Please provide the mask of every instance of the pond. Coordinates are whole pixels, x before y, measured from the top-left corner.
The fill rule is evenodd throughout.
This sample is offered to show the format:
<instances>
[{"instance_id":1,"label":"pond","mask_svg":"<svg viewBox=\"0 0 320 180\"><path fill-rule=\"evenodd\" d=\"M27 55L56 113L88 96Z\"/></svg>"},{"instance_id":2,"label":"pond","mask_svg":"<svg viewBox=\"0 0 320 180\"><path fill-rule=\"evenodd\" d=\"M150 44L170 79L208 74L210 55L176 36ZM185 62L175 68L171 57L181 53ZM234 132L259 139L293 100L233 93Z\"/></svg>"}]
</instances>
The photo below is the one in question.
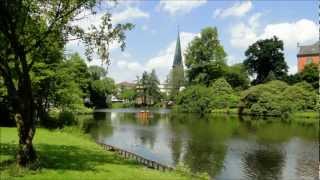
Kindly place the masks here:
<instances>
[{"instance_id":1,"label":"pond","mask_svg":"<svg viewBox=\"0 0 320 180\"><path fill-rule=\"evenodd\" d=\"M214 179L300 179L313 179L318 176L319 158L319 152L318 133L319 127L318 123L306 123L287 120L283 120L274 118L270 119L252 119L248 118L241 119L236 116L224 115L210 115L202 117L194 114L177 114L165 109L154 110L149 118L138 116L139 109L115 109L113 110L101 110L93 115L95 120L90 127L89 132L97 141L112 145L135 153L149 159L173 166L181 163L188 167L194 172L206 172Z\"/></svg>"}]
</instances>

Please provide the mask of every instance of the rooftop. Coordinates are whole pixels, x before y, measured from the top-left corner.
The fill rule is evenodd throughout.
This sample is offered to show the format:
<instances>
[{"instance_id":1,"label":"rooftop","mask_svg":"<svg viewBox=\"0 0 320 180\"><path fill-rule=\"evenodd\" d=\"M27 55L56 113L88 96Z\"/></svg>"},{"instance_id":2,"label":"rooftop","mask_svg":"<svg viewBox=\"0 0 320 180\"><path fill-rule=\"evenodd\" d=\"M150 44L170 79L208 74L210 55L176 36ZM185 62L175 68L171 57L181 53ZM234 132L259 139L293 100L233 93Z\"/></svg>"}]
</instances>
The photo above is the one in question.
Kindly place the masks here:
<instances>
[{"instance_id":1,"label":"rooftop","mask_svg":"<svg viewBox=\"0 0 320 180\"><path fill-rule=\"evenodd\" d=\"M318 54L319 56L320 52L320 41L317 42L311 45L304 46L300 46L300 50L299 51L298 56L309 55L316 55Z\"/></svg>"}]
</instances>

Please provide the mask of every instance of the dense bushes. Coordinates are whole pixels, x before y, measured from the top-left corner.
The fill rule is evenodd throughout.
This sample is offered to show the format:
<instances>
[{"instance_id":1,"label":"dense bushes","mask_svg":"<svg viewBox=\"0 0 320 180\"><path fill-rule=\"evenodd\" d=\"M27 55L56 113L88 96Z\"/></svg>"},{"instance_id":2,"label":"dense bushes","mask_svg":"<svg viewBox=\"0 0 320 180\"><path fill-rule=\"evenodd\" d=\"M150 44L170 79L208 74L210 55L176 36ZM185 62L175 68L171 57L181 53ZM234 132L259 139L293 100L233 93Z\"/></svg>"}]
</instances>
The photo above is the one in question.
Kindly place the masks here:
<instances>
[{"instance_id":1,"label":"dense bushes","mask_svg":"<svg viewBox=\"0 0 320 180\"><path fill-rule=\"evenodd\" d=\"M285 97L287 102L290 106L292 111L298 111L315 110L316 104L316 93L313 88L312 85L306 82L301 82L291 86L290 86L282 93L283 97Z\"/></svg>"},{"instance_id":2,"label":"dense bushes","mask_svg":"<svg viewBox=\"0 0 320 180\"><path fill-rule=\"evenodd\" d=\"M72 125L76 124L75 116L74 113L67 111L60 111L56 109L52 109L49 113L47 118L40 121L42 126L46 127L47 128L61 128L67 125Z\"/></svg>"},{"instance_id":3,"label":"dense bushes","mask_svg":"<svg viewBox=\"0 0 320 180\"><path fill-rule=\"evenodd\" d=\"M180 93L177 98L176 103L177 104L176 109L181 112L192 112L205 113L209 113L211 110L213 106L212 101L212 91L211 89L201 85L195 85L187 88Z\"/></svg>"},{"instance_id":4,"label":"dense bushes","mask_svg":"<svg viewBox=\"0 0 320 180\"><path fill-rule=\"evenodd\" d=\"M235 93L230 84L223 78L219 78L212 84L210 88L212 89L212 104L213 108L217 109L232 108L236 108L239 100L239 98Z\"/></svg>"},{"instance_id":5,"label":"dense bushes","mask_svg":"<svg viewBox=\"0 0 320 180\"><path fill-rule=\"evenodd\" d=\"M297 111L313 110L316 105L316 94L311 85L305 82L300 83L290 86L283 82L279 81L270 81L270 82L252 87L242 93L241 98L239 105L239 113L242 114L265 115L278 116L289 114L290 112Z\"/></svg>"},{"instance_id":6,"label":"dense bushes","mask_svg":"<svg viewBox=\"0 0 320 180\"><path fill-rule=\"evenodd\" d=\"M201 85L196 85L188 87L180 93L178 97L176 102L177 106L176 107L178 111L185 112L209 113L214 109L220 109L233 107L237 107L238 99L239 99L228 82L223 78L219 78L209 87Z\"/></svg>"},{"instance_id":7,"label":"dense bushes","mask_svg":"<svg viewBox=\"0 0 320 180\"><path fill-rule=\"evenodd\" d=\"M93 120L92 114L81 114L69 111L61 111L55 108L49 111L48 117L45 117L47 118L41 120L40 122L42 126L50 129L61 128L65 127L66 126L72 126L77 125L82 131L87 132L92 124Z\"/></svg>"}]
</instances>

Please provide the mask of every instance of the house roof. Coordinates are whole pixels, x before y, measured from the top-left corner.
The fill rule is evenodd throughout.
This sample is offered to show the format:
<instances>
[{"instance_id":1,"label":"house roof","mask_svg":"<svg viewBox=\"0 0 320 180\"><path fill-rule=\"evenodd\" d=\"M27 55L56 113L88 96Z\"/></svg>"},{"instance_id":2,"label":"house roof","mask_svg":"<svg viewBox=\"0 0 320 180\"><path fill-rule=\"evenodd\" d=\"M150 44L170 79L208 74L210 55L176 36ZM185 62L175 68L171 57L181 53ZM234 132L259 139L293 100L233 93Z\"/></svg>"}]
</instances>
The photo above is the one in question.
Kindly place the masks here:
<instances>
[{"instance_id":1,"label":"house roof","mask_svg":"<svg viewBox=\"0 0 320 180\"><path fill-rule=\"evenodd\" d=\"M320 41L317 42L311 45L304 46L300 46L300 50L299 51L298 56L311 55L319 55L320 53Z\"/></svg>"}]
</instances>

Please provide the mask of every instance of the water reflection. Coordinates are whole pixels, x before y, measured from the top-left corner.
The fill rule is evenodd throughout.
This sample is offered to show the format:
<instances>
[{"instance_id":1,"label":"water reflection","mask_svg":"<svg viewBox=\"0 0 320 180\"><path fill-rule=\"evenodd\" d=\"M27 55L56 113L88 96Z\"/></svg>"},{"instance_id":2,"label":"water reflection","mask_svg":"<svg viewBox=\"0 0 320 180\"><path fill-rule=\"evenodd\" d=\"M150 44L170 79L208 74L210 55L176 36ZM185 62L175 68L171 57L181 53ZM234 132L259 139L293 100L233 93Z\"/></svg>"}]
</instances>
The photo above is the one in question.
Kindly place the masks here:
<instances>
[{"instance_id":1,"label":"water reflection","mask_svg":"<svg viewBox=\"0 0 320 180\"><path fill-rule=\"evenodd\" d=\"M94 117L96 121L94 125L90 127L90 134L99 141L111 144L132 151L145 157L151 159L170 165L175 165L182 162L188 166L195 172L206 172L212 177L216 179L312 179L317 175L318 160L319 158L318 133L318 124L304 124L278 119L253 120L248 118L242 119L230 116L213 116L213 115L202 117L196 115L186 114L173 114L166 111L153 111L151 116L147 118L142 118L137 115L137 111L130 109L128 114L124 109L120 110L96 113Z\"/></svg>"},{"instance_id":2,"label":"water reflection","mask_svg":"<svg viewBox=\"0 0 320 180\"><path fill-rule=\"evenodd\" d=\"M280 179L281 175L281 170L283 166L284 162L284 154L282 153L274 147L269 146L261 149L254 150L253 152L245 153L243 156L243 160L248 180L249 179Z\"/></svg>"}]
</instances>

